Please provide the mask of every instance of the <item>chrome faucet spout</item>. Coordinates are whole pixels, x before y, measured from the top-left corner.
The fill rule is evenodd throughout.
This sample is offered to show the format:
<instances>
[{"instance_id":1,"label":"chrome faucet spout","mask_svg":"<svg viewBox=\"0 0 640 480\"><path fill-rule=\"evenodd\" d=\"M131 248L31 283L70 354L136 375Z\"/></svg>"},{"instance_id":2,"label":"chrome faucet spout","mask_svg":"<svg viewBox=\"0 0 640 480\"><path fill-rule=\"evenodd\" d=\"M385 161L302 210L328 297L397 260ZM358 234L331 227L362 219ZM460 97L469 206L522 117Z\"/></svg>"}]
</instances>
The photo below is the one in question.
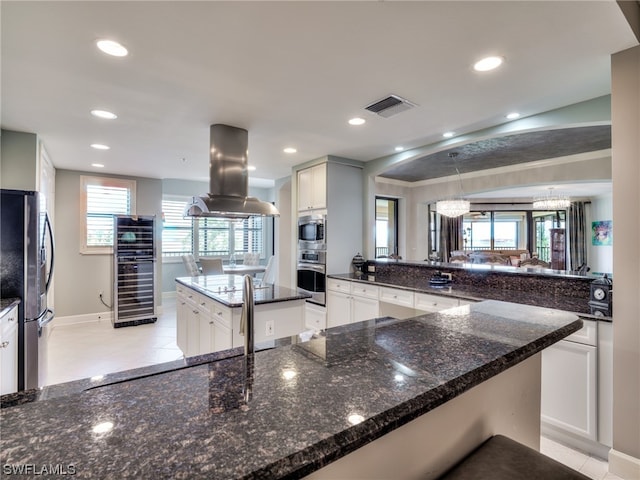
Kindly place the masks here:
<instances>
[{"instance_id":1,"label":"chrome faucet spout","mask_svg":"<svg viewBox=\"0 0 640 480\"><path fill-rule=\"evenodd\" d=\"M244 335L244 355L246 356L254 353L254 289L253 280L250 275L244 275L243 294L243 302L239 334Z\"/></svg>"}]
</instances>

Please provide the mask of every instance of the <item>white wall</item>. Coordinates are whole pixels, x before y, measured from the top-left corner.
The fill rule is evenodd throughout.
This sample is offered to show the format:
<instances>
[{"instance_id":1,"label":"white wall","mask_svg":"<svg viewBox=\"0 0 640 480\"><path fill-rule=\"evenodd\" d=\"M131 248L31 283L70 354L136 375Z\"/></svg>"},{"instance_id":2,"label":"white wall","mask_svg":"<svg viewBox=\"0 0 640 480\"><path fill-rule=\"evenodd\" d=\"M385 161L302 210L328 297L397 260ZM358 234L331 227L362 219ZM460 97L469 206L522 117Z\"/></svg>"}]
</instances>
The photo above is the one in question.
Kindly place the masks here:
<instances>
[{"instance_id":1,"label":"white wall","mask_svg":"<svg viewBox=\"0 0 640 480\"><path fill-rule=\"evenodd\" d=\"M640 142L638 133L640 129L640 45L612 55L612 120L613 200L614 251L613 256L614 271L613 322L614 337L613 412L613 449L609 457L609 467L611 472L626 479L640 479L640 313L640 251L638 244L640 233ZM640 16L640 6L636 5L635 15Z\"/></svg>"}]
</instances>

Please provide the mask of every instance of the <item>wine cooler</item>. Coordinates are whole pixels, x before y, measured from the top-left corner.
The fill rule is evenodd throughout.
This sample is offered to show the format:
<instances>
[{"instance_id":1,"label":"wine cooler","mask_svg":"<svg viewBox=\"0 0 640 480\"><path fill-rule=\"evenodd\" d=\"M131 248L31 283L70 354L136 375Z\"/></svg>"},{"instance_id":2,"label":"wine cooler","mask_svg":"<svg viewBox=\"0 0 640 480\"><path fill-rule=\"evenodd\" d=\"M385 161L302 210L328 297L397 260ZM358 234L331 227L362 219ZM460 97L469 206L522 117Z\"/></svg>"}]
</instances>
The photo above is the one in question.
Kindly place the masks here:
<instances>
[{"instance_id":1,"label":"wine cooler","mask_svg":"<svg viewBox=\"0 0 640 480\"><path fill-rule=\"evenodd\" d=\"M115 328L155 322L157 320L155 302L156 253L155 242L155 216L114 216L114 311L113 324Z\"/></svg>"}]
</instances>

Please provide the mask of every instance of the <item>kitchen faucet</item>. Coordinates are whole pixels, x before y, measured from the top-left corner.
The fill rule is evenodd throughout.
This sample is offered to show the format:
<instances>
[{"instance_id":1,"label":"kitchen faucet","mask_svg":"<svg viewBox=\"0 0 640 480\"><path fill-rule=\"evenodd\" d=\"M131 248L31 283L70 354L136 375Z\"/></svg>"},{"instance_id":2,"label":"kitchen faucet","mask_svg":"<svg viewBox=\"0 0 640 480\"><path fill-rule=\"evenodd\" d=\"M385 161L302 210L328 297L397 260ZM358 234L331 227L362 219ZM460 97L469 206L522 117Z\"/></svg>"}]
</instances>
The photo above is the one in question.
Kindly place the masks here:
<instances>
[{"instance_id":1,"label":"kitchen faucet","mask_svg":"<svg viewBox=\"0 0 640 480\"><path fill-rule=\"evenodd\" d=\"M244 276L243 293L243 302L239 333L244 336L244 357L254 353L255 342L254 335L254 289L253 280L251 276L247 274Z\"/></svg>"}]
</instances>

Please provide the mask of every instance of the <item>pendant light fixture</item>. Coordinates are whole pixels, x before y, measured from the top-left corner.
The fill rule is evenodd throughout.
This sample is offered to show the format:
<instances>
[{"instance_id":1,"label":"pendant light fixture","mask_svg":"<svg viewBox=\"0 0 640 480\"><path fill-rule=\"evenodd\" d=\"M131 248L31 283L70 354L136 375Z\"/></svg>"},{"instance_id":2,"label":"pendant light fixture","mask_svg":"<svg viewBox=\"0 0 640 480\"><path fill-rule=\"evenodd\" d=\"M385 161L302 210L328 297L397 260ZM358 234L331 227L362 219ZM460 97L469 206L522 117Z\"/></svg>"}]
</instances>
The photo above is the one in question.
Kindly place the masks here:
<instances>
[{"instance_id":1,"label":"pendant light fixture","mask_svg":"<svg viewBox=\"0 0 640 480\"><path fill-rule=\"evenodd\" d=\"M542 196L535 197L533 203L533 208L540 210L560 210L568 208L571 204L570 197L566 195L557 193L554 194L554 188L550 186L549 191L546 195Z\"/></svg>"},{"instance_id":2,"label":"pendant light fixture","mask_svg":"<svg viewBox=\"0 0 640 480\"><path fill-rule=\"evenodd\" d=\"M455 218L470 212L470 202L461 198L457 199L453 199L437 201L436 204L436 212L445 216ZM448 155L453 161L460 185L460 193L462 198L463 192L461 176L457 166L455 160L458 155L456 152L450 152Z\"/></svg>"}]
</instances>

